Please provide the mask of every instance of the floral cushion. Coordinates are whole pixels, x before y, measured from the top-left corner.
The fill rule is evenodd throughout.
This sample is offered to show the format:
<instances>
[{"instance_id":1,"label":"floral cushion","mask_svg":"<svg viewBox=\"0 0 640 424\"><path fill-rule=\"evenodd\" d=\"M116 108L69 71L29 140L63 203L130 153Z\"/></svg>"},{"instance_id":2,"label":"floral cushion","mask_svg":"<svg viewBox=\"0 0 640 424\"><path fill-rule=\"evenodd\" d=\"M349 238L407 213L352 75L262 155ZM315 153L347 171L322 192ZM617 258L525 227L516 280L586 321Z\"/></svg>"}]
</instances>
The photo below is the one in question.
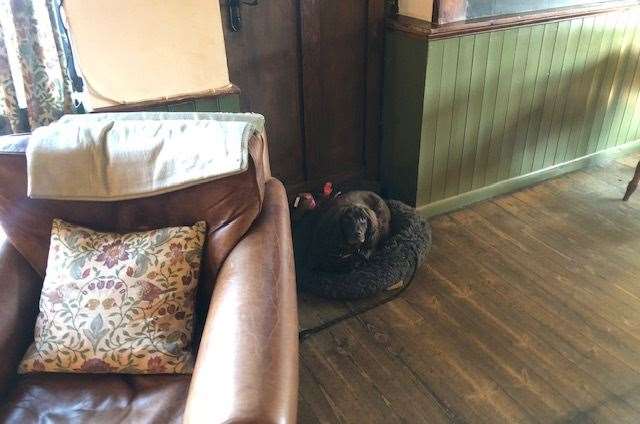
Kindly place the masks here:
<instances>
[{"instance_id":1,"label":"floral cushion","mask_svg":"<svg viewBox=\"0 0 640 424\"><path fill-rule=\"evenodd\" d=\"M39 305L34 341L21 362L19 372L129 373L133 374L188 373L192 371L193 357L191 352L194 300L206 227L205 222L199 222L191 227L177 227L127 234L103 233L72 225L61 220L54 220L46 273Z\"/></svg>"}]
</instances>

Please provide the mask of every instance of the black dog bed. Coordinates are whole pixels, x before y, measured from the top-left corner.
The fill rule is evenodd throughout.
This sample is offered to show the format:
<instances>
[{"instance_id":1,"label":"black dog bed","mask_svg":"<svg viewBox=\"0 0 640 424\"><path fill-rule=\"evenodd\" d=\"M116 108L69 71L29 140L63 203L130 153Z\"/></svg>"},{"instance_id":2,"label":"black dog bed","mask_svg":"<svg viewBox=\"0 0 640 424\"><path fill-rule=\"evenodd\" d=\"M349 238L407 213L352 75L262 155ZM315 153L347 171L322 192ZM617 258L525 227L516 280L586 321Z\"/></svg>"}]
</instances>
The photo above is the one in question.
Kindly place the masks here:
<instances>
[{"instance_id":1,"label":"black dog bed","mask_svg":"<svg viewBox=\"0 0 640 424\"><path fill-rule=\"evenodd\" d=\"M307 270L303 266L298 268L298 281L301 289L321 297L333 299L352 300L371 296L380 292L385 289L395 286L400 282L407 284L414 274L416 269L424 260L431 246L431 229L427 221L417 215L414 209L398 201L390 200L386 202L391 212L391 226L390 235L377 249L367 262L349 271L340 273L336 272L316 271Z\"/></svg>"}]
</instances>

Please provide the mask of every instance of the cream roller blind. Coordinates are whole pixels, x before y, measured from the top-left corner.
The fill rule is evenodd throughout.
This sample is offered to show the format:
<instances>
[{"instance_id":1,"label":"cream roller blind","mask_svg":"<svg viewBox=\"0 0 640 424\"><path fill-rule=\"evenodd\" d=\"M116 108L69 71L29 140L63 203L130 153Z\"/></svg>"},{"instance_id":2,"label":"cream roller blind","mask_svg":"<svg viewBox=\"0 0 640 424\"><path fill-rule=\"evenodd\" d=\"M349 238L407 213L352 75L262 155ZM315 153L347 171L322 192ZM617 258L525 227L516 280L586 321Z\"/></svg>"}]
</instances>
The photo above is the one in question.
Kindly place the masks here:
<instances>
[{"instance_id":1,"label":"cream roller blind","mask_svg":"<svg viewBox=\"0 0 640 424\"><path fill-rule=\"evenodd\" d=\"M85 104L94 109L123 104L128 104L215 92L230 86L219 4L217 0L64 0L63 9L77 66L85 82Z\"/></svg>"}]
</instances>

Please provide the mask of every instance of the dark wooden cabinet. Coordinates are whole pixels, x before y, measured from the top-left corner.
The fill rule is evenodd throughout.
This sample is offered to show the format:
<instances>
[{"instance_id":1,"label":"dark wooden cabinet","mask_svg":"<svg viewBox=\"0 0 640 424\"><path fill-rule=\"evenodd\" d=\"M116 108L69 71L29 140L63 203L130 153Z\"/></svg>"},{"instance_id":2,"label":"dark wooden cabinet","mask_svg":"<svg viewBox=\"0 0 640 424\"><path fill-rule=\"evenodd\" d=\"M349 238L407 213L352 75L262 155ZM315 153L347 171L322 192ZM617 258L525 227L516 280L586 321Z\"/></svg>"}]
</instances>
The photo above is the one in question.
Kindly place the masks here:
<instances>
[{"instance_id":1,"label":"dark wooden cabinet","mask_svg":"<svg viewBox=\"0 0 640 424\"><path fill-rule=\"evenodd\" d=\"M384 0L260 0L256 6L241 6L242 28L239 32L231 31L227 16L226 0L222 0L226 46L231 80L241 88L241 106L243 110L261 113L266 116L273 173L283 180L289 189L317 188L322 181L363 180L376 181L378 177L378 156L380 132Z\"/></svg>"}]
</instances>

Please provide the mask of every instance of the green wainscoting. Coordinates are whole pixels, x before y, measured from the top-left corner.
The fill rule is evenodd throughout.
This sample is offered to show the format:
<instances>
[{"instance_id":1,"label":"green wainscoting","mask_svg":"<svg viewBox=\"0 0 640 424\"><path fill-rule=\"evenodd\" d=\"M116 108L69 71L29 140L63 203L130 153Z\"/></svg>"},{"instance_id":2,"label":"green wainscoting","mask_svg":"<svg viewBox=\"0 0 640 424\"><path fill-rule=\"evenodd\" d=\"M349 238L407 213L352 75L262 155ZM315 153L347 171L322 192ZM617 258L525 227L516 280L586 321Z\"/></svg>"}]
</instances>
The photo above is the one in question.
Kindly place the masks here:
<instances>
[{"instance_id":1,"label":"green wainscoting","mask_svg":"<svg viewBox=\"0 0 640 424\"><path fill-rule=\"evenodd\" d=\"M388 31L385 72L383 163L383 185L389 196L399 198L425 209L439 212L520 187L530 174L533 181L588 163L585 159L635 148L638 143L627 144L640 138L640 7L622 11L436 40L429 40L394 30Z\"/></svg>"}]
</instances>

